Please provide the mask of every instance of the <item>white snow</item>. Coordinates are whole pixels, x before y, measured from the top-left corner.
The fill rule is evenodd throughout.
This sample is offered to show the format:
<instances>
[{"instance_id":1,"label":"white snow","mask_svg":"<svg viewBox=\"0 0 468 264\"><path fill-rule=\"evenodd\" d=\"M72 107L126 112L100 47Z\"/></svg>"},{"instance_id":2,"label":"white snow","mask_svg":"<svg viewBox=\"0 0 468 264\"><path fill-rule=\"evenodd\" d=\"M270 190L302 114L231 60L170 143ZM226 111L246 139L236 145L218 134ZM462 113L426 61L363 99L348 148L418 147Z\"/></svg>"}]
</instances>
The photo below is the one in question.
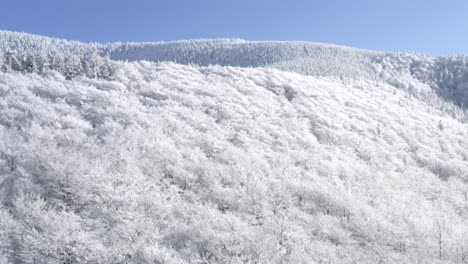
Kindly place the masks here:
<instances>
[{"instance_id":1,"label":"white snow","mask_svg":"<svg viewBox=\"0 0 468 264\"><path fill-rule=\"evenodd\" d=\"M468 263L468 117L465 106L467 91L466 57L435 58L411 53L381 53L321 44L293 42L251 42L239 40L204 40L138 44L84 44L2 31L0 35L0 51L31 55L30 43L46 52L54 50L54 57L69 53L82 60L70 76L69 61L39 70L24 70L27 60L18 59L18 70L0 71L0 263L175 263ZM87 68L82 65L95 50L109 54L110 59L96 59L99 66ZM205 53L216 51L211 58Z\"/></svg>"}]
</instances>

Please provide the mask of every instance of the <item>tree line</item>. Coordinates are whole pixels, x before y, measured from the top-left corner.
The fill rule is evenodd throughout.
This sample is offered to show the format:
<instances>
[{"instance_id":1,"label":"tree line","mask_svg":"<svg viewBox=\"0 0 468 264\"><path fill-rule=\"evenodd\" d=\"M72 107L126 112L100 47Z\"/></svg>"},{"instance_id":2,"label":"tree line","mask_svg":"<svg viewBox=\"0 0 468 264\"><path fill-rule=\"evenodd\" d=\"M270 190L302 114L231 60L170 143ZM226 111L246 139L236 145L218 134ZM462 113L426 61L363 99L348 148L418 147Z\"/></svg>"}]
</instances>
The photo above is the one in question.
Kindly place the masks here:
<instances>
[{"instance_id":1,"label":"tree line","mask_svg":"<svg viewBox=\"0 0 468 264\"><path fill-rule=\"evenodd\" d=\"M96 52L91 53L81 56L70 54L50 52L37 54L32 53L0 52L0 70L3 72L17 72L42 74L48 71L57 71L64 75L67 80L71 80L78 76L85 76L89 78L96 78L111 79L115 72L115 63L111 61L108 57L102 57Z\"/></svg>"}]
</instances>

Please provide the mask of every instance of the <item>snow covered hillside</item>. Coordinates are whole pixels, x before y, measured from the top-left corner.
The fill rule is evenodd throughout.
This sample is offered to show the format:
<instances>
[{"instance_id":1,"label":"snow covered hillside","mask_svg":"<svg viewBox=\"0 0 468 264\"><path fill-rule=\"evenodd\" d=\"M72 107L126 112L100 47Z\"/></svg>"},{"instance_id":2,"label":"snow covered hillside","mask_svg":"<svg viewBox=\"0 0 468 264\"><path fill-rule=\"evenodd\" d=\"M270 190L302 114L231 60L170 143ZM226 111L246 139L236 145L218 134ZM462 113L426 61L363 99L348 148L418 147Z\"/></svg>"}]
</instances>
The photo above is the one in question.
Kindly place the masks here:
<instances>
[{"instance_id":1,"label":"snow covered hillside","mask_svg":"<svg viewBox=\"0 0 468 264\"><path fill-rule=\"evenodd\" d=\"M99 76L108 77L108 70L89 70L89 61L93 61L95 65L107 65L112 64L109 59L124 61L149 61L158 62L169 61L183 64L205 66L213 65L247 67L266 67L315 76L331 77L342 79L362 79L385 82L421 97L421 93L434 92L444 99L463 107L468 106L468 56L431 57L423 54L408 52L395 53L389 52L377 52L327 44L304 42L247 41L238 39L198 40L146 43L113 43L105 44L76 42L0 30L0 53L5 57L12 56L16 58L10 61L10 68L16 61L26 66L27 71L39 71L30 69L32 64L61 71L67 75L76 75L75 72L83 73L89 77Z\"/></svg>"},{"instance_id":2,"label":"snow covered hillside","mask_svg":"<svg viewBox=\"0 0 468 264\"><path fill-rule=\"evenodd\" d=\"M468 263L468 65L468 57L433 57L410 53L382 53L328 45L297 42L252 42L237 40L203 40L162 43L139 43L88 44L58 40L0 30L0 263L458 263Z\"/></svg>"}]
</instances>

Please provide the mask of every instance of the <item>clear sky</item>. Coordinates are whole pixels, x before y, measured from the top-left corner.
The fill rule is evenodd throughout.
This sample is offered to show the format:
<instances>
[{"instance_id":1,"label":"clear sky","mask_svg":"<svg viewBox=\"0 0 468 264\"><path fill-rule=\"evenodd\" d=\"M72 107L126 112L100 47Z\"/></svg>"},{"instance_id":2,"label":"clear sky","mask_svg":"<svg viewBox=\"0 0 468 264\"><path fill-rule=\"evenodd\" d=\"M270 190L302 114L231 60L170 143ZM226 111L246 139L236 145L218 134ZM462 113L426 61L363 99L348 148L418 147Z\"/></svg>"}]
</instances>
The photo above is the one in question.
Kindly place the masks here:
<instances>
[{"instance_id":1,"label":"clear sky","mask_svg":"<svg viewBox=\"0 0 468 264\"><path fill-rule=\"evenodd\" d=\"M0 0L0 29L24 32L89 42L140 41L163 41L194 38L241 38L249 40L300 40L338 44L361 48L390 51L394 50L415 51L436 55L459 54L468 54L468 0L228 0L53 0Z\"/></svg>"}]
</instances>

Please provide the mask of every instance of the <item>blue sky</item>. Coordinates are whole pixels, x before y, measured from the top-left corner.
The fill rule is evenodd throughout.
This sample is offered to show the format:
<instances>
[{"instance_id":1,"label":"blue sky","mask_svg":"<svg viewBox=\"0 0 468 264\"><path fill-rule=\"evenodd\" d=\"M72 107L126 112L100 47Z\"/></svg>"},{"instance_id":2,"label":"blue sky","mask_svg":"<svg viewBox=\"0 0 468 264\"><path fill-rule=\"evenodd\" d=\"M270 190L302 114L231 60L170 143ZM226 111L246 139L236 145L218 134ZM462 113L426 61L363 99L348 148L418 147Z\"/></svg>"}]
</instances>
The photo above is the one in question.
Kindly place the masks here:
<instances>
[{"instance_id":1,"label":"blue sky","mask_svg":"<svg viewBox=\"0 0 468 264\"><path fill-rule=\"evenodd\" d=\"M241 38L249 40L300 40L331 43L369 49L389 51L393 50L416 51L436 55L459 54L468 54L468 1L464 0L300 0L174 0L159 1L153 0L2 0L0 12L0 29L25 32L55 37L92 42L137 41L163 41L194 38Z\"/></svg>"}]
</instances>

